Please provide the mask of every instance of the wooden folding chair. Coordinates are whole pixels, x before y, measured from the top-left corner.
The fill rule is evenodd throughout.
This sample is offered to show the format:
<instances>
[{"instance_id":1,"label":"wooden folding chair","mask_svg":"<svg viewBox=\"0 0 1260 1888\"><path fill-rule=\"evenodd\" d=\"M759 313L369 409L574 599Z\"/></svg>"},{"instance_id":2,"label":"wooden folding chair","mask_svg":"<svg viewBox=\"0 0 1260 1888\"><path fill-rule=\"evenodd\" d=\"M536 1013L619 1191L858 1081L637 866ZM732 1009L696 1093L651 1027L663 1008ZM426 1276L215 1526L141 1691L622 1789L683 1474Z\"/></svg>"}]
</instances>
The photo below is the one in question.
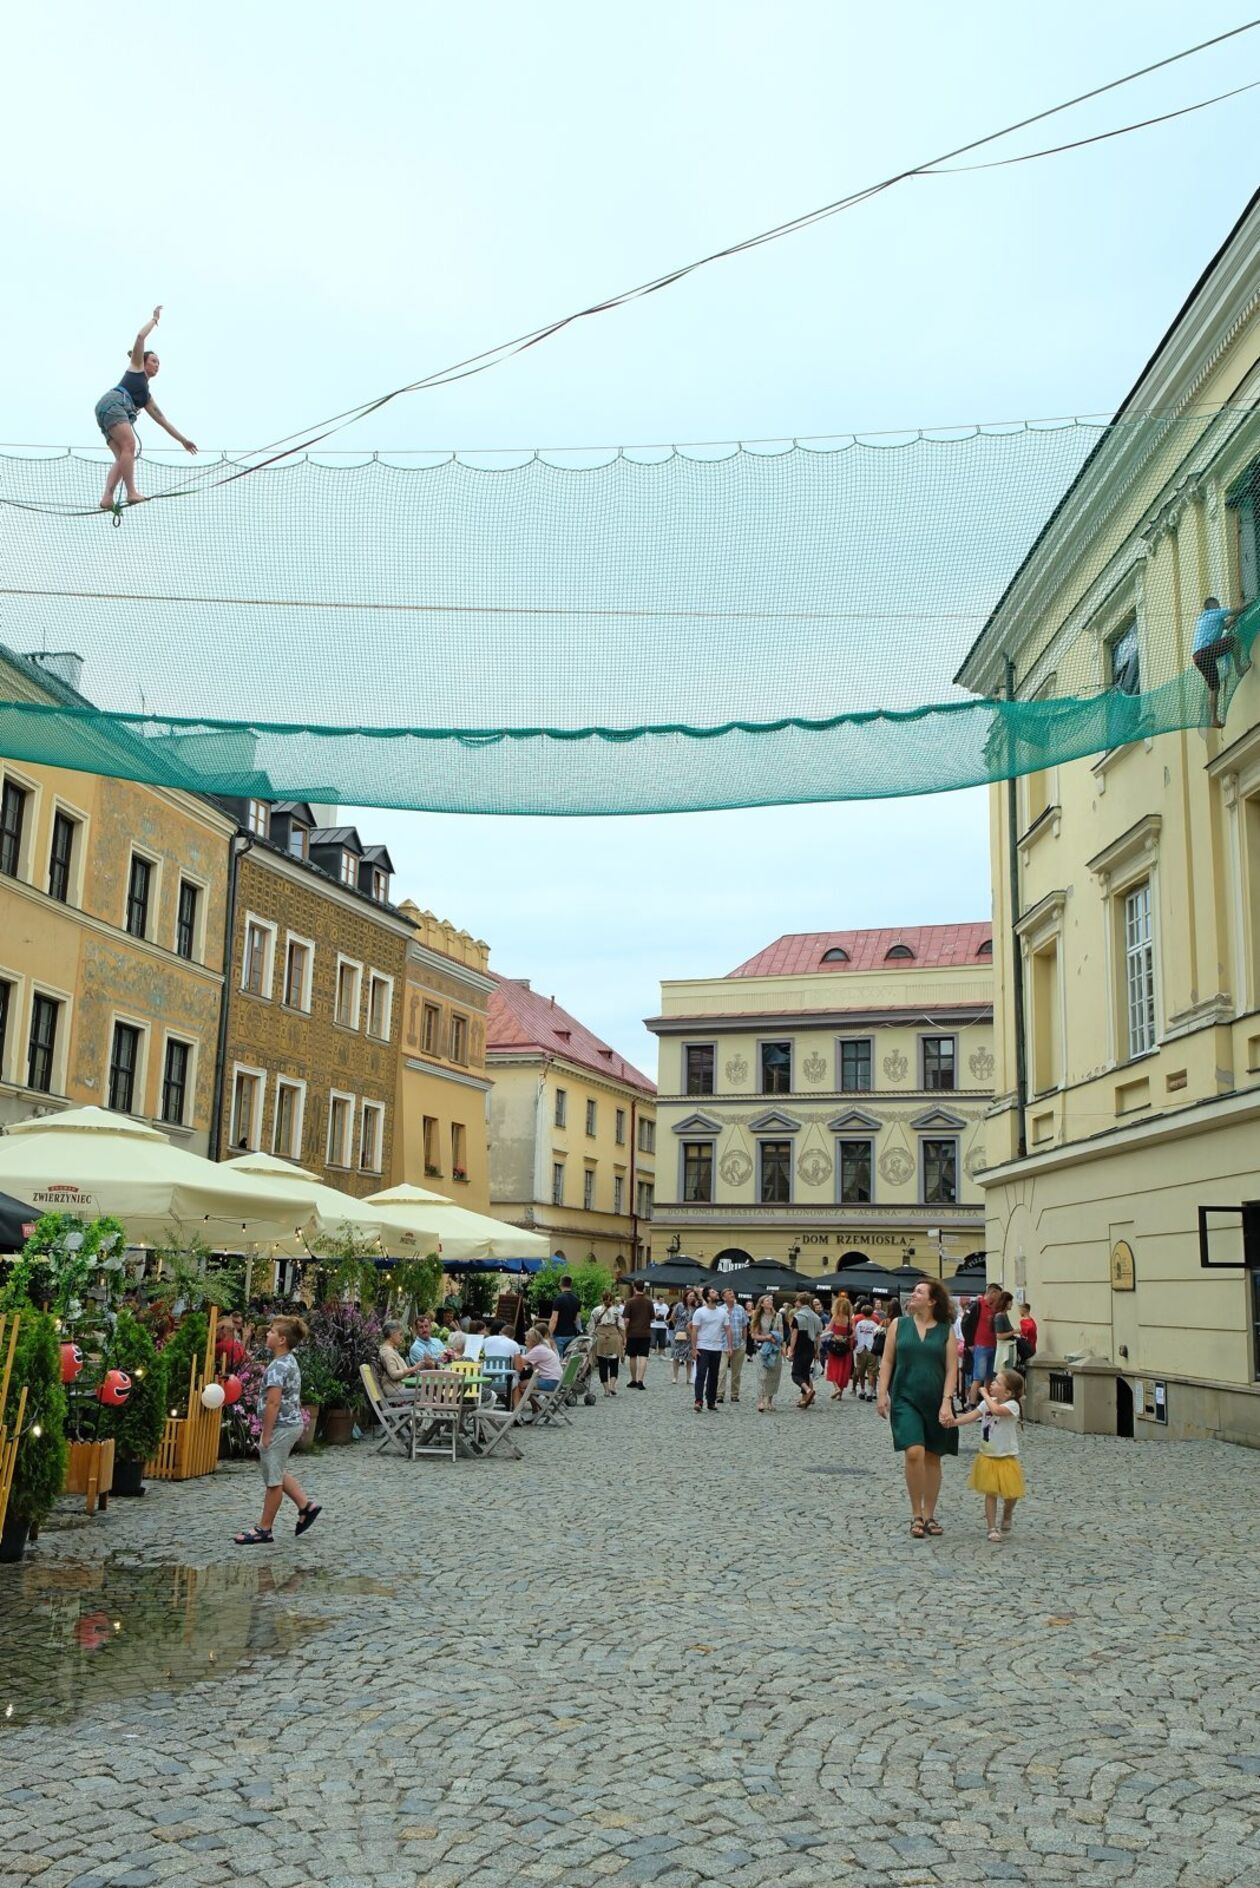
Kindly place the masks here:
<instances>
[{"instance_id":1,"label":"wooden folding chair","mask_svg":"<svg viewBox=\"0 0 1260 1888\"><path fill-rule=\"evenodd\" d=\"M540 1392L534 1402L535 1422L540 1425L558 1421L568 1424L572 1421L566 1407L570 1395L585 1369L589 1368L585 1355L573 1352L571 1347L565 1358L561 1378L554 1389Z\"/></svg>"},{"instance_id":2,"label":"wooden folding chair","mask_svg":"<svg viewBox=\"0 0 1260 1888\"><path fill-rule=\"evenodd\" d=\"M409 1395L405 1398L388 1396L382 1389L375 1373L369 1365L363 1363L360 1367L360 1375L371 1409L382 1431L382 1439L378 1446L378 1453L394 1448L411 1459L413 1453L413 1400Z\"/></svg>"},{"instance_id":3,"label":"wooden folding chair","mask_svg":"<svg viewBox=\"0 0 1260 1888\"><path fill-rule=\"evenodd\" d=\"M421 1454L450 1456L453 1461L457 1458L461 1425L463 1419L467 1386L465 1378L455 1371L424 1372L419 1379L411 1404L413 1424L411 1446L412 1459Z\"/></svg>"}]
</instances>

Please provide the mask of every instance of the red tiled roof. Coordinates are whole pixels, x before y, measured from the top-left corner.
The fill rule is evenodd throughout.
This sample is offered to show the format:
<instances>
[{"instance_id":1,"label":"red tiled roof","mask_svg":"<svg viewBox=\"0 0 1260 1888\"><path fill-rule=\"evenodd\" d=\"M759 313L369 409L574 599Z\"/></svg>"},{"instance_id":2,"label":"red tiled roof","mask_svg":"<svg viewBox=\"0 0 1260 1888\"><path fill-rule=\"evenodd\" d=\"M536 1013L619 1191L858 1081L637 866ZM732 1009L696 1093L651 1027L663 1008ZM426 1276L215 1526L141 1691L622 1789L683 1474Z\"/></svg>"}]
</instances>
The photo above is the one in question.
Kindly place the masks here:
<instances>
[{"instance_id":1,"label":"red tiled roof","mask_svg":"<svg viewBox=\"0 0 1260 1888\"><path fill-rule=\"evenodd\" d=\"M599 1075L621 1081L650 1095L656 1095L656 1085L551 998L533 991L525 980L507 978L491 972L497 986L490 996L487 1026L487 1051L533 1050L568 1060Z\"/></svg>"},{"instance_id":2,"label":"red tiled roof","mask_svg":"<svg viewBox=\"0 0 1260 1888\"><path fill-rule=\"evenodd\" d=\"M732 971L729 977L792 975L822 970L827 972L866 971L912 963L916 969L938 969L992 961L989 950L981 954L980 946L992 941L992 923L985 922L838 932L786 934ZM909 947L914 959L899 956L889 961L887 953L897 945ZM837 949L847 952L847 960L823 963L826 952Z\"/></svg>"}]
</instances>

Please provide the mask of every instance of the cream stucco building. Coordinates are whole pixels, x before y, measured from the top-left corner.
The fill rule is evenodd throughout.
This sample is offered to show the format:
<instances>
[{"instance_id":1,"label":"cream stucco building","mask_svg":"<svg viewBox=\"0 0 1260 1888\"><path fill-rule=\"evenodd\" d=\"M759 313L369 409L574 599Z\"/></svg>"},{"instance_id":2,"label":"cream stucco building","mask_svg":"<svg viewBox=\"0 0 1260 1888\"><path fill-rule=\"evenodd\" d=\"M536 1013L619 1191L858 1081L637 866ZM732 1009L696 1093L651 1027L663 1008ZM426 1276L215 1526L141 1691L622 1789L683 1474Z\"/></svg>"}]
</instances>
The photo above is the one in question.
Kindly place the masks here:
<instances>
[{"instance_id":1,"label":"cream stucco building","mask_svg":"<svg viewBox=\"0 0 1260 1888\"><path fill-rule=\"evenodd\" d=\"M492 1212L511 1223L548 1236L556 1255L576 1265L591 1255L614 1271L629 1270L646 1257L655 1183L655 1089L650 1080L549 997L533 991L528 980L499 977L495 977L487 1027L487 1067L492 1078L490 1180Z\"/></svg>"},{"instance_id":2,"label":"cream stucco building","mask_svg":"<svg viewBox=\"0 0 1260 1888\"><path fill-rule=\"evenodd\" d=\"M950 1275L963 1259L984 1247L982 1198L974 1177L983 1160L983 1128L993 1077L991 928L978 923L784 936L727 976L662 983L661 1013L646 1025L660 1038L656 1212L651 1236L654 1260L674 1247L719 1269L770 1256L818 1277L858 1255L891 1269L908 1260L929 1273Z\"/></svg>"},{"instance_id":3,"label":"cream stucco building","mask_svg":"<svg viewBox=\"0 0 1260 1888\"><path fill-rule=\"evenodd\" d=\"M393 1183L409 1182L450 1195L462 1207L489 1214L489 1098L492 1084L486 1068L486 1021L494 980L488 969L489 945L407 901L399 908L415 929L406 951L398 1109L400 1131L395 1141Z\"/></svg>"},{"instance_id":4,"label":"cream stucco building","mask_svg":"<svg viewBox=\"0 0 1260 1888\"><path fill-rule=\"evenodd\" d=\"M1260 1443L1260 1297L1247 1273L1200 1267L1199 1207L1260 1199L1260 680L1254 667L1238 684L1223 733L1204 727L1143 739L994 788L991 797L997 1034L996 1097L988 1128L985 1194L990 1274L1027 1293L1040 1324L1042 1367L1035 1372L1035 1414L1064 1424L1144 1435L1213 1434ZM1199 701L1207 700L1190 663L1190 638L1205 597L1234 607L1257 598L1257 518L1260 490L1260 197L1256 197L1193 291L1117 416L1157 413L1185 420L1165 429L1117 427L1095 451L1043 531L970 654L959 679L979 694L1004 694L1009 660L1019 698L1133 690L1115 658L1121 643L1145 690L1186 671ZM1238 1217L1222 1219L1214 1256L1239 1258Z\"/></svg>"}]
</instances>

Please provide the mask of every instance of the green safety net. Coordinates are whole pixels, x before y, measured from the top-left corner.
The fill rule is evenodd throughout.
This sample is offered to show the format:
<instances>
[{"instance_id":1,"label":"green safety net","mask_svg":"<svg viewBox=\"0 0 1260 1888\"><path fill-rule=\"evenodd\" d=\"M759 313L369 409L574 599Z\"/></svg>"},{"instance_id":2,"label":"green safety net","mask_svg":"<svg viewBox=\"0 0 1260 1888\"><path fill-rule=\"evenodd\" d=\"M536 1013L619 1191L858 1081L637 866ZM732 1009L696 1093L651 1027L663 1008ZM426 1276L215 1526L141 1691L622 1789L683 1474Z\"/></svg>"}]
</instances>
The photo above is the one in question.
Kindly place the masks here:
<instances>
[{"instance_id":1,"label":"green safety net","mask_svg":"<svg viewBox=\"0 0 1260 1888\"><path fill-rule=\"evenodd\" d=\"M73 651L84 659L76 694L40 702L29 665L0 663L0 754L222 794L463 812L578 814L657 812L921 793L992 781L1206 720L1206 688L1189 655L1200 596L1176 590L1177 558L1155 551L1144 561L1137 656L1044 612L1071 609L1089 581L1104 612L1135 578L1132 553L1115 558L1115 518L1130 532L1203 471L1237 464L1256 412L1231 409L1183 417L1030 425L898 438L540 456L373 455L355 462L140 461L145 503L114 518L95 509L104 474L99 454L0 454L0 642L18 654ZM1006 701L1002 666L989 663L981 697L955 679L974 645L989 651L999 630L985 625L1066 493L1080 582L1038 604L1064 639L1051 694ZM1255 609L1240 622L1236 656L1222 665L1224 709L1256 632ZM1017 697L1042 686L1015 645ZM1254 503L1251 487L1221 491L1221 505Z\"/></svg>"}]
</instances>

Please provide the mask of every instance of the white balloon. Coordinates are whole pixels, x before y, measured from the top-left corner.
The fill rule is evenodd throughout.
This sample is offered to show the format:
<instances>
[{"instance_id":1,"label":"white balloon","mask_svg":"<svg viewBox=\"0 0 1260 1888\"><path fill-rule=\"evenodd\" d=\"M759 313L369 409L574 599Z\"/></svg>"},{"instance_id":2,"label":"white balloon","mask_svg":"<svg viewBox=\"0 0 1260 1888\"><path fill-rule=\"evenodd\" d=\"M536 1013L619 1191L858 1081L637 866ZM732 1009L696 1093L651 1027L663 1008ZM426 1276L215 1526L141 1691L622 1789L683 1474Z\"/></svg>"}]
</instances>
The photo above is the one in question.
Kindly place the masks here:
<instances>
[{"instance_id":1,"label":"white balloon","mask_svg":"<svg viewBox=\"0 0 1260 1888\"><path fill-rule=\"evenodd\" d=\"M225 1399L225 1392L223 1386L215 1381L205 1385L201 1393L201 1401L206 1410L214 1410L223 1406Z\"/></svg>"}]
</instances>

